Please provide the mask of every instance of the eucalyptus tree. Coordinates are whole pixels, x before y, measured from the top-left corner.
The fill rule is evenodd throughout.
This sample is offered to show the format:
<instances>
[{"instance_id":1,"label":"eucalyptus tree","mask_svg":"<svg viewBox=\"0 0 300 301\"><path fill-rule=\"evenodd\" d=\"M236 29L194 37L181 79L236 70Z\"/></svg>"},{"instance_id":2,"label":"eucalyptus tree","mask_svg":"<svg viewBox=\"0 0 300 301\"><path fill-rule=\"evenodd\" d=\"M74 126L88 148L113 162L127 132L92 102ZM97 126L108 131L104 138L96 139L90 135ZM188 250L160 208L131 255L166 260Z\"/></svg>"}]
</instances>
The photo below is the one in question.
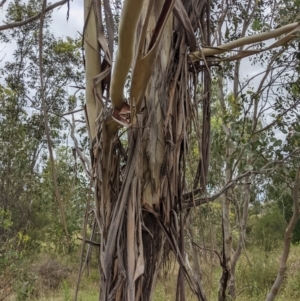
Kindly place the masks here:
<instances>
[{"instance_id":1,"label":"eucalyptus tree","mask_svg":"<svg viewBox=\"0 0 300 301\"><path fill-rule=\"evenodd\" d=\"M36 179L36 174L32 167L32 162L36 160L34 152L34 142L31 141L31 136L34 127L28 123L28 117L25 111L19 105L13 91L7 88L1 86L0 93L0 100L1 104L0 113L0 139L1 147L0 170L1 203L0 204L1 212L0 235L2 241L4 242L15 236L17 232L25 229L28 225L28 217L30 214L30 194L34 193L35 189L33 184Z\"/></svg>"},{"instance_id":2,"label":"eucalyptus tree","mask_svg":"<svg viewBox=\"0 0 300 301\"><path fill-rule=\"evenodd\" d=\"M118 47L115 60L113 51L114 31L112 11L109 1L99 2L85 1L85 50L87 115L92 149L92 159L96 206L96 219L101 234L100 249L101 282L100 287L100 300L151 300L159 266L162 262L165 246L173 250L180 265L176 300L185 300L184 276L199 300L206 300L200 278L190 271L185 261L183 195L188 206L193 207L193 196L205 193L208 171L210 136L210 110L209 101L211 92L210 67L221 61L232 61L283 45L295 37L295 33L299 28L298 23L288 24L273 31L234 40L225 44L220 33L223 20L230 11L230 7L216 4L217 9L214 18L221 21L216 26L217 47L211 47L213 36L211 29L211 6L209 2L187 1L127 1L123 3L118 34ZM201 140L198 174L194 181L196 190L186 194L186 164L193 118ZM224 228L224 273L221 280L220 300L224 300L230 275L230 244L231 236L228 224L229 197L226 199L223 211ZM244 46L280 36L285 36L264 49L242 51ZM223 58L214 57L239 47L239 54ZM197 81L201 70L203 83L202 96L197 95ZM235 183L229 174L231 153L227 153L228 176L226 182ZM128 146L126 153L120 139L121 135L127 135ZM124 96L124 86L130 74L129 96ZM200 102L202 111L201 126L196 116ZM256 12L256 4L249 3L250 11ZM246 22L248 27L253 19L251 14ZM123 132L117 131L122 126L128 128ZM243 11L245 18L249 11ZM243 36L247 33L246 26Z\"/></svg>"}]
</instances>

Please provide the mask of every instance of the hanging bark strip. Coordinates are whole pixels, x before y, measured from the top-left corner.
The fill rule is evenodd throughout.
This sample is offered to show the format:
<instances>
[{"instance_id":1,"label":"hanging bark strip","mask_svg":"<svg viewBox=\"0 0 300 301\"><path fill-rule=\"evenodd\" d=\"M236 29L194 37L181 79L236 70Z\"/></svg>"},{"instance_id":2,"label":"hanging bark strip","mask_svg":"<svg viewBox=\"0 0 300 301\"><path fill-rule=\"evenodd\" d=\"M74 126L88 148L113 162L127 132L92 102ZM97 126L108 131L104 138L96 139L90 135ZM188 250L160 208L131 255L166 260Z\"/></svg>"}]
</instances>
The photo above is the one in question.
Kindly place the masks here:
<instances>
[{"instance_id":1,"label":"hanging bark strip","mask_svg":"<svg viewBox=\"0 0 300 301\"><path fill-rule=\"evenodd\" d=\"M110 68L102 68L103 72L93 76L94 101L89 103L95 109L100 108L100 113L95 122L97 135L93 138L93 148L92 155L95 184L96 210L97 222L101 233L100 252L101 280L100 291L102 300L151 300L166 241L172 242L174 253L178 252L179 248L175 233L172 227L175 216L170 214L171 210L176 210L178 197L184 187L179 187L181 174L179 167L184 139L186 135L184 126L190 100L187 91L189 76L186 55L188 47L185 36L185 31L176 20L176 31L174 36L173 29L173 17L172 12L175 1L165 1L160 4L153 1L146 1L145 9L135 15L140 33L139 42L134 50L136 54L134 61L130 95L131 111L139 112L141 105L145 107L144 114L136 114L136 126L128 129L128 140L129 150L125 157L121 153L119 138L115 135L118 125L111 120L111 111L108 103L102 109L98 104L104 93L111 94L113 108L121 113L125 100L122 93L125 74L132 62L134 56L128 56L130 61L118 63L121 59L127 59L122 50L122 39L128 43L128 39L121 36L123 31L127 35L131 33L127 29L126 9L122 13L119 36L120 43L111 83L97 87L109 76ZM111 58L110 47L106 48L101 35L101 14L97 8L96 19L98 31L99 53L103 50L107 58ZM176 16L190 31L188 39L195 50L195 39L191 34L191 28L197 31L197 22L188 24L189 14L182 12ZM184 265L184 260L179 260L192 288L202 301L201 291L193 281ZM173 101L169 103L168 92L165 88L175 81ZM164 224L159 224L150 212L141 209L147 204ZM133 25L131 34L136 36L136 29ZM192 6L188 2L186 10L190 12ZM135 1L125 1L124 6L131 4ZM184 290L180 298L184 299ZM144 73L138 73L142 68ZM193 3L196 8L199 4ZM164 121L167 115L169 120ZM91 46L86 42L86 47Z\"/></svg>"},{"instance_id":2,"label":"hanging bark strip","mask_svg":"<svg viewBox=\"0 0 300 301\"><path fill-rule=\"evenodd\" d=\"M100 247L100 300L151 300L166 245L174 251L186 279L199 300L205 300L203 290L190 274L184 259L184 249L179 247L179 230L183 239L184 222L179 223L177 213L183 209L178 204L184 189L183 174L180 167L189 143L188 113L193 106L189 83L196 77L193 66L200 60L205 61L205 47L198 58L196 34L209 27L209 11L204 11L204 1L188 0L167 0L163 1L145 0L124 0L118 35L119 46L113 66L113 25L108 1L93 0L86 17L85 38L87 78L91 85L87 97L87 110L92 143L92 166L95 191L97 224L101 236ZM201 167L201 186L205 186L208 169L209 155L210 111L209 106L210 82L206 80L205 88L206 98L203 103L203 127ZM128 126L126 142L127 153L123 153L126 145L122 145L118 132L119 126ZM126 100L123 91L131 67L132 75L130 85L130 99ZM179 281L181 288L178 300L185 300L183 279L180 275ZM106 44L102 16L105 16L108 39ZM203 46L210 46L209 31L207 38ZM208 63L203 63L204 69L208 67ZM100 60L100 54L105 55Z\"/></svg>"}]
</instances>

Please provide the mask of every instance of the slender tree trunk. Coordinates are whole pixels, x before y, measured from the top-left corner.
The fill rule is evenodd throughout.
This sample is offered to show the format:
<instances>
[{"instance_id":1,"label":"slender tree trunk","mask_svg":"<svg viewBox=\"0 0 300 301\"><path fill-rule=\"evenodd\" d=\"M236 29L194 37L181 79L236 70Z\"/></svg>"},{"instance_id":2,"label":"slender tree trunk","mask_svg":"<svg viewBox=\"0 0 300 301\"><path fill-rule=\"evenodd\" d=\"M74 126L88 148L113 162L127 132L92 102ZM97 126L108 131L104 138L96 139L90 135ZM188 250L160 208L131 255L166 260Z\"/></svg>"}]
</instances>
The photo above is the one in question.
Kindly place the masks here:
<instances>
[{"instance_id":1,"label":"slender tree trunk","mask_svg":"<svg viewBox=\"0 0 300 301\"><path fill-rule=\"evenodd\" d=\"M287 227L285 232L284 239L284 243L283 250L280 262L278 273L273 285L269 293L266 298L266 301L273 301L276 297L283 282L285 273L287 269L287 261L289 254L292 236L292 233L295 227L300 215L299 206L299 198L300 176L300 167L298 167L296 174L293 191L293 214Z\"/></svg>"},{"instance_id":2,"label":"slender tree trunk","mask_svg":"<svg viewBox=\"0 0 300 301\"><path fill-rule=\"evenodd\" d=\"M194 278L196 283L198 283L199 287L202 291L203 300L207 300L205 293L203 290L202 273L201 266L200 266L199 249L198 250L195 244L195 238L194 234L193 227L192 225L188 225L187 230L189 237L191 241L190 246L191 251L193 260L193 265L192 274ZM206 252L205 248L204 247L204 252Z\"/></svg>"},{"instance_id":3,"label":"slender tree trunk","mask_svg":"<svg viewBox=\"0 0 300 301\"><path fill-rule=\"evenodd\" d=\"M242 218L240 222L240 230L238 244L233 256L232 255L231 268L231 275L228 289L228 293L231 297L233 299L237 298L236 297L236 284L235 271L236 265L240 257L243 248L245 248L246 232L247 223L248 217L248 211L250 200L250 184L249 182L250 178L248 175L246 178L245 176L244 195L244 201L243 205Z\"/></svg>"},{"instance_id":4,"label":"slender tree trunk","mask_svg":"<svg viewBox=\"0 0 300 301\"><path fill-rule=\"evenodd\" d=\"M218 295L218 300L222 301L226 300L227 289L231 275L231 255L232 241L230 225L230 214L231 192L229 189L225 194L222 203L222 253L221 260L222 274L220 280ZM232 152L232 148L230 144L230 128L224 120L223 122L223 129L224 129L227 141L226 142L225 172L225 183L227 183L231 180L232 176L231 158ZM222 111L224 115L224 117L227 112L223 87L223 78L219 74L218 79L218 85L219 99Z\"/></svg>"},{"instance_id":5,"label":"slender tree trunk","mask_svg":"<svg viewBox=\"0 0 300 301\"><path fill-rule=\"evenodd\" d=\"M61 222L66 236L66 240L68 248L68 252L72 251L71 250L71 244L70 237L68 231L63 202L62 201L57 179L57 173L55 164L51 138L50 133L48 118L48 113L44 89L45 89L44 85L43 68L43 35L44 17L45 11L48 1L44 0L43 5L40 22L39 37L39 58L40 76L41 94L41 98L44 116L45 132L46 132L47 142L50 159L50 163L52 174L54 190L56 200L58 204L61 218Z\"/></svg>"},{"instance_id":6,"label":"slender tree trunk","mask_svg":"<svg viewBox=\"0 0 300 301\"><path fill-rule=\"evenodd\" d=\"M222 205L222 243L223 243L221 260L222 258L222 275L220 281L219 294L218 301L225 301L226 299L227 289L231 275L231 257L232 241L230 225L230 213L231 193L229 189L225 194ZM230 162L231 154L231 147L227 144L226 161L226 183L230 181L232 172L231 171L231 166Z\"/></svg>"}]
</instances>

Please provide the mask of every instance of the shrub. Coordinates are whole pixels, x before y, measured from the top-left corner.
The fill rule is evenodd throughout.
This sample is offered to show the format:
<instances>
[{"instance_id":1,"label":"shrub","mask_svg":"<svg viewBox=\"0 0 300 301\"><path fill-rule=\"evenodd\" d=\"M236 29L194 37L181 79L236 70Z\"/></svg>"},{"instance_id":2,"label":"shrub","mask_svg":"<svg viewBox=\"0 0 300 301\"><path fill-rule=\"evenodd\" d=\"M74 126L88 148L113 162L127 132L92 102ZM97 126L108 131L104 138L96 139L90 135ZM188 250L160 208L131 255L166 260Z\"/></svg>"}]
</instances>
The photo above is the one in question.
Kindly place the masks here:
<instances>
[{"instance_id":1,"label":"shrub","mask_svg":"<svg viewBox=\"0 0 300 301\"><path fill-rule=\"evenodd\" d=\"M263 247L266 252L270 251L276 248L283 242L284 234L286 227L286 223L281 213L277 210L272 210L272 211L262 216L257 220L252 229L251 234L254 245Z\"/></svg>"},{"instance_id":2,"label":"shrub","mask_svg":"<svg viewBox=\"0 0 300 301\"><path fill-rule=\"evenodd\" d=\"M38 265L37 269L37 273L45 289L47 289L54 290L58 288L68 276L71 273L70 269L65 266L61 263L54 259L47 259Z\"/></svg>"},{"instance_id":3,"label":"shrub","mask_svg":"<svg viewBox=\"0 0 300 301\"><path fill-rule=\"evenodd\" d=\"M36 296L35 284L36 280L36 276L34 273L27 271L23 271L22 275L19 275L18 279L15 281L14 286L14 290L16 294L16 301L22 301L31 299L35 296Z\"/></svg>"}]
</instances>

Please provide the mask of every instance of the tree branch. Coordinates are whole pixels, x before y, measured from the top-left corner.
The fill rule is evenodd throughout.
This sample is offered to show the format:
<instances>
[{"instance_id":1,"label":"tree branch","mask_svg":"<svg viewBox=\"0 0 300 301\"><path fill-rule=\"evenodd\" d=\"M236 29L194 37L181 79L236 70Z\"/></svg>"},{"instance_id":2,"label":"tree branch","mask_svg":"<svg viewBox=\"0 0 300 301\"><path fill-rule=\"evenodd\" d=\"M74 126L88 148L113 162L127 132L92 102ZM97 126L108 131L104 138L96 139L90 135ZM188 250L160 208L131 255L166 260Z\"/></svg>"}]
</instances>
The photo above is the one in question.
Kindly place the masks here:
<instances>
[{"instance_id":1,"label":"tree branch","mask_svg":"<svg viewBox=\"0 0 300 301\"><path fill-rule=\"evenodd\" d=\"M289 41L297 36L295 33L299 30L299 23L295 22L267 32L263 32L263 33L241 38L219 46L215 47L204 48L199 51L192 52L189 56L192 62L203 60L202 56L213 56L222 54L222 53L230 51L238 47L265 41L273 38L277 38L285 33L287 35L280 39L270 46L266 48L258 50L251 50L243 51L238 54L228 58L224 58L224 60L235 60L255 54L264 51L269 50L273 48L285 45Z\"/></svg>"},{"instance_id":2,"label":"tree branch","mask_svg":"<svg viewBox=\"0 0 300 301\"><path fill-rule=\"evenodd\" d=\"M271 127L277 123L279 118L283 117L285 114L297 107L297 106L300 102L300 100L298 101L297 101L290 107L277 116L275 120L261 129L258 130L252 133L252 137L253 136L262 132L263 132Z\"/></svg>"},{"instance_id":3,"label":"tree branch","mask_svg":"<svg viewBox=\"0 0 300 301\"><path fill-rule=\"evenodd\" d=\"M4 7L3 6L6 2L8 0L2 0L0 3L0 7Z\"/></svg>"},{"instance_id":4,"label":"tree branch","mask_svg":"<svg viewBox=\"0 0 300 301\"><path fill-rule=\"evenodd\" d=\"M251 175L255 175L265 173L267 172L267 168L271 165L276 164L281 164L289 159L291 156L300 151L300 148L296 148L295 150L281 160L277 160L269 162L266 164L260 169L256 171L247 171L244 173L238 176L234 179L230 181L221 188L218 192L213 195L209 197L202 197L195 199L193 199L194 196L198 194L202 191L202 188L198 188L192 191L186 193L182 195L183 200L185 200L182 206L182 210L191 208L195 206L200 206L202 205L213 201L220 197L220 196L231 188L235 186L237 182L238 182L244 178Z\"/></svg>"},{"instance_id":5,"label":"tree branch","mask_svg":"<svg viewBox=\"0 0 300 301\"><path fill-rule=\"evenodd\" d=\"M83 151L80 150L77 138L75 136L75 125L74 114L72 114L71 134L71 137L74 143L74 147L76 152L78 155L83 169L86 175L90 180L91 178L91 164L89 160L86 157Z\"/></svg>"},{"instance_id":6,"label":"tree branch","mask_svg":"<svg viewBox=\"0 0 300 301\"><path fill-rule=\"evenodd\" d=\"M22 21L11 23L3 25L0 26L0 31L1 31L14 28L16 27L20 27L36 20L39 19L42 14L42 12L41 12L30 18L26 19ZM44 12L45 13L52 10L57 7L63 5L69 1L67 0L64 0L57 2L47 7Z\"/></svg>"},{"instance_id":7,"label":"tree branch","mask_svg":"<svg viewBox=\"0 0 300 301\"><path fill-rule=\"evenodd\" d=\"M124 2L119 24L118 49L116 56L116 59L111 79L110 94L113 107L121 110L123 103L125 99L123 92L129 70L131 66L134 55L134 49L136 42L136 35L138 23L140 16L142 12L144 1L138 0L125 0Z\"/></svg>"}]
</instances>

